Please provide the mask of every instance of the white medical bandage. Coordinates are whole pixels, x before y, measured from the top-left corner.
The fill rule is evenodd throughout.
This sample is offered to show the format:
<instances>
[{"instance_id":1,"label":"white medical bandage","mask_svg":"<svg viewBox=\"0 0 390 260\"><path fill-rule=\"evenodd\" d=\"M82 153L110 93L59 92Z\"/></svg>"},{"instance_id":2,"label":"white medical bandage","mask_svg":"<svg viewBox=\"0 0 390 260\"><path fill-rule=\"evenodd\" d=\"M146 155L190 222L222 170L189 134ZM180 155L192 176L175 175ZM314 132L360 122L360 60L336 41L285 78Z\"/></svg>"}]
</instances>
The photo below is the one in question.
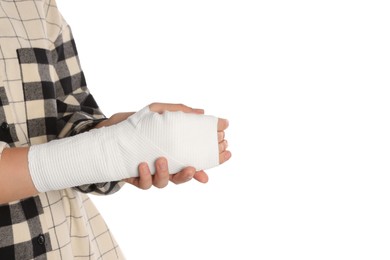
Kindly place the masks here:
<instances>
[{"instance_id":1,"label":"white medical bandage","mask_svg":"<svg viewBox=\"0 0 390 260\"><path fill-rule=\"evenodd\" d=\"M164 157L168 160L169 172L176 173L188 166L192 166L199 170L204 170L219 165L217 130L217 118L212 116L185 113L181 112L166 112L162 114L151 112L147 106L121 123L111 126L93 130L73 137L52 141L48 143L30 147L28 156L30 173L34 184L38 191L43 192L51 190L55 190L87 184L121 180L126 178L138 176L138 165L142 162L147 162L153 174L155 172L154 163L157 158Z\"/></svg>"},{"instance_id":2,"label":"white medical bandage","mask_svg":"<svg viewBox=\"0 0 390 260\"><path fill-rule=\"evenodd\" d=\"M5 148L9 148L9 145L5 142L0 141L0 159L1 161L1 156L3 151Z\"/></svg>"}]
</instances>

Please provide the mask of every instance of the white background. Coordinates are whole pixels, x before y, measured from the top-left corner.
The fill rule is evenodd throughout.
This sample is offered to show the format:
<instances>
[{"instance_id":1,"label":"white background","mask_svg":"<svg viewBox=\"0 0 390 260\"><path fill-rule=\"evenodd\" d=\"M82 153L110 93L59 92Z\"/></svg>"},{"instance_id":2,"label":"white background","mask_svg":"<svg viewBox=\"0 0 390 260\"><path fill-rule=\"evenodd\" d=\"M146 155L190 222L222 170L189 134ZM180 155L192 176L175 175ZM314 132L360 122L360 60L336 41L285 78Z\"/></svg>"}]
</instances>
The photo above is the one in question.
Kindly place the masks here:
<instances>
[{"instance_id":1,"label":"white background","mask_svg":"<svg viewBox=\"0 0 390 260\"><path fill-rule=\"evenodd\" d=\"M230 119L230 127L226 133L234 157L228 163L208 171L210 180L207 186L193 182L181 185L171 184L164 189L139 190L129 185L116 194L108 197L93 197L128 259L243 259L247 260L324 259L390 259L390 188L389 184L390 128L389 120L390 20L388 1L354 1L336 0L320 1L180 0L98 1L58 0L60 9L72 27L90 90L107 116L120 111L135 111L154 101L181 103L205 109L206 113Z\"/></svg>"}]
</instances>

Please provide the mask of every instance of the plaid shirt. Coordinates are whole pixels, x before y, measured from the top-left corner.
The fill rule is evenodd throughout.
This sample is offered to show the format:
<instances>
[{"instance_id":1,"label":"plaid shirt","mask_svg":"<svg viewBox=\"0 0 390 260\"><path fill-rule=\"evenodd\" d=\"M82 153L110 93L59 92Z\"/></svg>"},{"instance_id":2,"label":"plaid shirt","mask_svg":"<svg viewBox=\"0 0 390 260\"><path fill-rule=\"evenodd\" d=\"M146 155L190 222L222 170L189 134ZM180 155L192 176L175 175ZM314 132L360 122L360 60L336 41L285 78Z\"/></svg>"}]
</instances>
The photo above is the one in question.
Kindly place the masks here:
<instances>
[{"instance_id":1,"label":"plaid shirt","mask_svg":"<svg viewBox=\"0 0 390 260\"><path fill-rule=\"evenodd\" d=\"M74 135L92 128L100 121L105 118L87 88L84 76L80 66L74 41L69 27L58 11L54 0L0 0L0 144L7 144L12 147L28 146ZM41 259L123 259L122 254L105 223L86 193L92 192L100 194L115 193L121 186L119 182L96 184L40 194L36 196L7 204L0 205L0 259L10 260Z\"/></svg>"}]
</instances>

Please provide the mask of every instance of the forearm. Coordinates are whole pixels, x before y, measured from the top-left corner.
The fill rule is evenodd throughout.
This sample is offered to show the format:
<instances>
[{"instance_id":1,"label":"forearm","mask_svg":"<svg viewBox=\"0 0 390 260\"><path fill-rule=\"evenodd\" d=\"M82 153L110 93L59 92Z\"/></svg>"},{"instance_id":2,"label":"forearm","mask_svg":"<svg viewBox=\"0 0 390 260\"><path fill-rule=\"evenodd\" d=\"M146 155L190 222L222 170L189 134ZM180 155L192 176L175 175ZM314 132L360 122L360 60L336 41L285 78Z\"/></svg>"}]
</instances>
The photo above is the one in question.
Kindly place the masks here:
<instances>
[{"instance_id":1,"label":"forearm","mask_svg":"<svg viewBox=\"0 0 390 260\"><path fill-rule=\"evenodd\" d=\"M219 164L217 133L217 117L178 112L168 112L161 114L150 111L147 106L134 115L117 124L107 125L109 121L117 119L128 114L117 114L98 125L96 129L68 138L52 141L46 144L37 145L30 148L28 159L30 172L36 189L41 192L79 186L84 184L116 181L139 176L138 165L143 162L148 163L152 174L156 172L154 166L156 159L163 156L168 160L169 172L177 172L190 165L199 170L208 169Z\"/></svg>"},{"instance_id":2,"label":"forearm","mask_svg":"<svg viewBox=\"0 0 390 260\"><path fill-rule=\"evenodd\" d=\"M38 192L33 183L28 166L28 155L29 147L24 147L22 148L5 148L1 154L0 167L0 205L6 203L36 195ZM114 124L123 120L134 113L119 113L112 116L111 118L101 122L95 127L98 128Z\"/></svg>"},{"instance_id":3,"label":"forearm","mask_svg":"<svg viewBox=\"0 0 390 260\"><path fill-rule=\"evenodd\" d=\"M17 148L5 149L0 164L0 203L4 203L34 195L40 192L63 189L93 183L116 181L138 176L138 166L141 162L145 162L152 166L157 158L164 156L169 162L169 172L177 172L190 164L197 169L206 169L219 165L217 135L217 118L209 116L203 116L181 113L170 113L160 114L151 112L146 107L130 118L123 121L122 117L128 117L129 113L116 114L96 127L108 126L101 129L96 129L71 137L52 141L45 144L35 145L28 148ZM110 126L111 122L121 122ZM155 172L153 167L150 172Z\"/></svg>"},{"instance_id":4,"label":"forearm","mask_svg":"<svg viewBox=\"0 0 390 260\"><path fill-rule=\"evenodd\" d=\"M0 162L0 204L6 203L20 199L32 196L38 193L33 183L29 172L28 163L28 148L7 148L3 150Z\"/></svg>"}]
</instances>

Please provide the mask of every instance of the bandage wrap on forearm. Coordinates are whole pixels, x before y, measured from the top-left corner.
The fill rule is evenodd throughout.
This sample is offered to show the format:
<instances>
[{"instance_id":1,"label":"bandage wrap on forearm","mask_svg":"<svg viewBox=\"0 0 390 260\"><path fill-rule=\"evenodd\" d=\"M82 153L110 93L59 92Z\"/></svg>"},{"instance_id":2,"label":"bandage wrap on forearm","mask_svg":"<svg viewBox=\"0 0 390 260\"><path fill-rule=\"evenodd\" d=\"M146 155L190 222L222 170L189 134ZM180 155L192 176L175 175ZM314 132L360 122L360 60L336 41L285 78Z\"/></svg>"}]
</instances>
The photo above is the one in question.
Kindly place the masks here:
<instances>
[{"instance_id":1,"label":"bandage wrap on forearm","mask_svg":"<svg viewBox=\"0 0 390 260\"><path fill-rule=\"evenodd\" d=\"M212 116L191 114L180 112L166 112L162 114L152 112L146 107L119 124L90 131L73 137L52 141L48 143L30 147L28 156L30 173L34 184L39 192L43 192L51 190L55 190L87 184L121 180L126 178L138 176L138 165L142 162L147 162L153 174L155 172L154 163L158 157L167 157L170 173L175 173L187 166L194 166L197 170L210 168L219 164L219 157L217 135L217 118Z\"/></svg>"}]
</instances>

